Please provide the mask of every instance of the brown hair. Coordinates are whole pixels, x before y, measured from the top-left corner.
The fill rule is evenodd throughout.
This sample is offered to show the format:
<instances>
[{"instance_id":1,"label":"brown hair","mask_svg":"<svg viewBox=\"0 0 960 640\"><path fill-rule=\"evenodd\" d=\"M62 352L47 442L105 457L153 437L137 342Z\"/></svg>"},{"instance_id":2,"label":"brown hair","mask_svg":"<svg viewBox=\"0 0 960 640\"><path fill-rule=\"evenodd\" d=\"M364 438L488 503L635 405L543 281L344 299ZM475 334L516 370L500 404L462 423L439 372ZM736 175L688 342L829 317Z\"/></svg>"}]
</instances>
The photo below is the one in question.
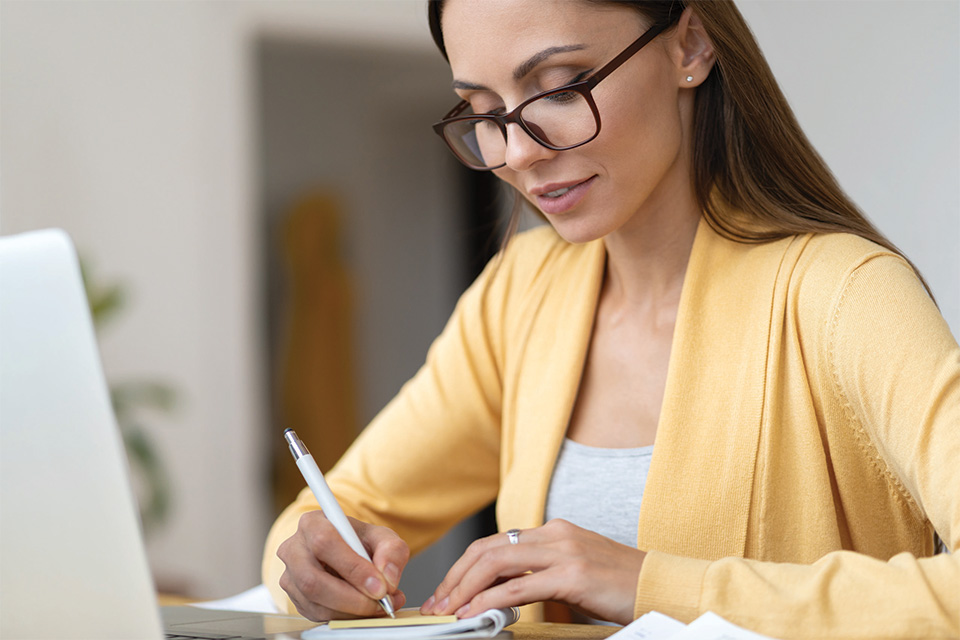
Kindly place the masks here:
<instances>
[{"instance_id":1,"label":"brown hair","mask_svg":"<svg viewBox=\"0 0 960 640\"><path fill-rule=\"evenodd\" d=\"M705 81L696 89L693 124L694 130L692 170L695 194L707 222L720 234L737 241L759 243L798 234L843 232L858 235L910 260L873 226L845 193L801 129L748 26L732 0L586 0L599 4L619 4L633 8L652 24L671 24L688 5L698 15L713 43L717 63ZM440 51L446 56L440 20L444 0L428 0L428 14L431 32ZM910 263L930 294L930 289L914 265ZM517 207L508 234L516 227Z\"/></svg>"}]
</instances>

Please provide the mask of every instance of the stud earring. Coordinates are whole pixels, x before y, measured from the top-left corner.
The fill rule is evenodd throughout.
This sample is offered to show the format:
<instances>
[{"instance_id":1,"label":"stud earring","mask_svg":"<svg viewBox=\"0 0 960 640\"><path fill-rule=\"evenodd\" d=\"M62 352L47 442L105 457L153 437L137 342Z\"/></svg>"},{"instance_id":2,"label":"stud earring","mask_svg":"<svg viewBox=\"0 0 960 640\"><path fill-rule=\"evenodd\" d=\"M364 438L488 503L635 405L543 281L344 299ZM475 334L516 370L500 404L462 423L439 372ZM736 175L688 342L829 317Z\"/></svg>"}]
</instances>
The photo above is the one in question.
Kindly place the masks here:
<instances>
[{"instance_id":1,"label":"stud earring","mask_svg":"<svg viewBox=\"0 0 960 640\"><path fill-rule=\"evenodd\" d=\"M695 78L691 75L689 75L686 77L686 81L688 82L692 82L694 79Z\"/></svg>"}]
</instances>

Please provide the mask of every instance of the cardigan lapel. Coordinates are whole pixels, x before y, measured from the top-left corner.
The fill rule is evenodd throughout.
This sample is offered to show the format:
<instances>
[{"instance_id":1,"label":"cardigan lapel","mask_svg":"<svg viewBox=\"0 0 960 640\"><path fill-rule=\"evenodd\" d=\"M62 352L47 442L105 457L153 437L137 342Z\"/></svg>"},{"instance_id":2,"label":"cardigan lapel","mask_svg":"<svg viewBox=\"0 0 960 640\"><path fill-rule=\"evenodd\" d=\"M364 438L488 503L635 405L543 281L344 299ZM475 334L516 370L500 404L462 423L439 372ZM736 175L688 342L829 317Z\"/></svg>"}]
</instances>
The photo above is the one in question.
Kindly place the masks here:
<instances>
[{"instance_id":1,"label":"cardigan lapel","mask_svg":"<svg viewBox=\"0 0 960 640\"><path fill-rule=\"evenodd\" d=\"M605 268L606 254L602 241L598 240L566 252L562 263L553 266L571 277L544 279L543 288L530 292L527 304L534 305L533 321L525 326L519 340L525 345L514 372L517 382L512 417L505 426L504 441L512 443L502 466L501 490L497 505L500 528L530 528L543 524L545 502L555 463L571 417L593 328L597 302Z\"/></svg>"},{"instance_id":2,"label":"cardigan lapel","mask_svg":"<svg viewBox=\"0 0 960 640\"><path fill-rule=\"evenodd\" d=\"M790 239L764 244L738 243L722 238L701 218L685 278L676 323L662 409L639 519L638 548L710 560L744 554L761 424L774 295L779 270Z\"/></svg>"}]
</instances>

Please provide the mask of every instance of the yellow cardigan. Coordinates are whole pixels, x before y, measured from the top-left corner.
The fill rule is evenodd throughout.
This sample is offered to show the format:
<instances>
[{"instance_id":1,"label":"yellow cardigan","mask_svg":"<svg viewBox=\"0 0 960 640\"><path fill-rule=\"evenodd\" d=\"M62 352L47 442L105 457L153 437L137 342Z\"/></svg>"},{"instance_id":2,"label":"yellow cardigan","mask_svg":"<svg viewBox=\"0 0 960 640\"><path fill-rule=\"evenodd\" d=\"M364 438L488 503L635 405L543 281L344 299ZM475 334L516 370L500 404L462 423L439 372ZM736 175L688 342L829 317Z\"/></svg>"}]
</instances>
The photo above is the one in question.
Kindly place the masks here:
<instances>
[{"instance_id":1,"label":"yellow cardigan","mask_svg":"<svg viewBox=\"0 0 960 640\"><path fill-rule=\"evenodd\" d=\"M657 610L687 622L709 609L750 629L781 638L935 638L960 636L960 555L933 555L935 529L953 552L960 549L960 347L909 266L901 258L858 237L840 234L793 237L761 245L727 241L701 220L684 281L654 453L639 517L638 548L648 551L637 585L635 615ZM494 261L462 298L444 331L431 348L425 365L363 433L327 479L349 515L393 528L417 552L495 497L500 530L541 525L548 484L575 400L606 262L603 241L571 246L546 227L516 237L499 263ZM295 531L300 513L318 507L307 490L278 518L266 542L262 576L279 604L291 607L277 584L283 566L274 556L279 543Z\"/></svg>"}]
</instances>

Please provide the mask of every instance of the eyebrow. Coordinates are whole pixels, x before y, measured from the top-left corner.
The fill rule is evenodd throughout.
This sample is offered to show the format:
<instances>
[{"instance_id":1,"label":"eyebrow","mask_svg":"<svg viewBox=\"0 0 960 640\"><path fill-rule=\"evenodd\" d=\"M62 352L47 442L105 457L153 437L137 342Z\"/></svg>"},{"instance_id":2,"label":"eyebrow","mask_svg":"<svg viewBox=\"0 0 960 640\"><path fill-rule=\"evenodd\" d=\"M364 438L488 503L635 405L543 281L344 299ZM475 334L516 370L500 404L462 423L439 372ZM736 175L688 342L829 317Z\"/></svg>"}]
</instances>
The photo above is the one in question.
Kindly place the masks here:
<instances>
[{"instance_id":1,"label":"eyebrow","mask_svg":"<svg viewBox=\"0 0 960 640\"><path fill-rule=\"evenodd\" d=\"M588 47L583 44L575 44L573 45L567 45L550 47L535 54L517 66L513 72L513 76L515 80L520 80L527 75L540 64L553 55L586 49ZM469 90L489 90L485 86L455 79L452 84L454 89Z\"/></svg>"}]
</instances>

